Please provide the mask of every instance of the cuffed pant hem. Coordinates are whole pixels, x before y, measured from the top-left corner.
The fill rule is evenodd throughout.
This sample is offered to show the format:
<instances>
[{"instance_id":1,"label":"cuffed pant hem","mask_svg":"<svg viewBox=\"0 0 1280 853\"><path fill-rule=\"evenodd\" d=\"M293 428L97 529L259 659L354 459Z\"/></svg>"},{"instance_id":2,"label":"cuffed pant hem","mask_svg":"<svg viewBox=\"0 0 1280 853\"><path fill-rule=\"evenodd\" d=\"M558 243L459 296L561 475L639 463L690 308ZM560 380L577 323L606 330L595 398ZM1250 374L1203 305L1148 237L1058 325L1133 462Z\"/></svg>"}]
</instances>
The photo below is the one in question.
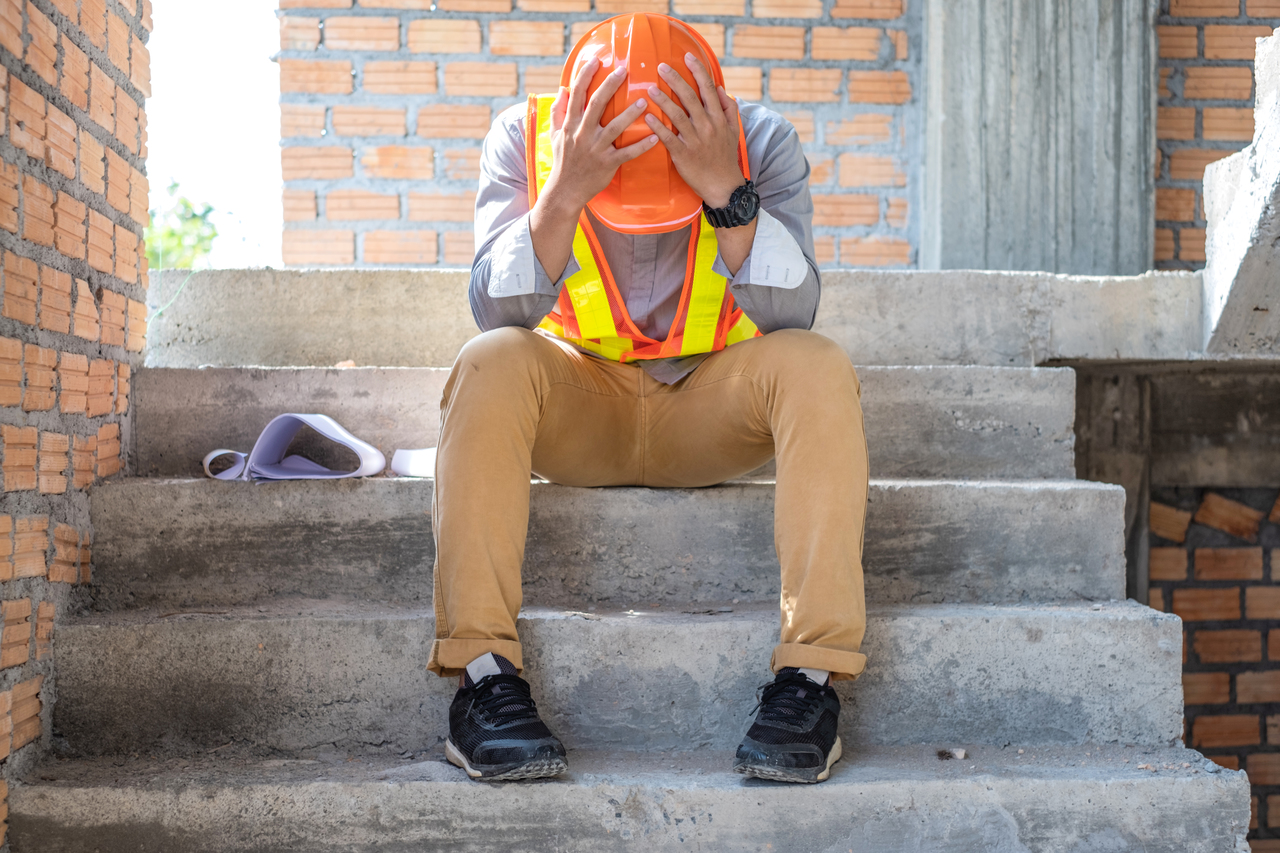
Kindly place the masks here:
<instances>
[{"instance_id":1,"label":"cuffed pant hem","mask_svg":"<svg viewBox=\"0 0 1280 853\"><path fill-rule=\"evenodd\" d=\"M523 670L521 644L516 641L493 639L437 639L433 642L427 666L428 670L442 677L458 677L470 662L483 655L491 652L505 658L513 664L521 674Z\"/></svg>"},{"instance_id":2,"label":"cuffed pant hem","mask_svg":"<svg viewBox=\"0 0 1280 853\"><path fill-rule=\"evenodd\" d=\"M864 670L867 657L861 653L844 651L803 644L791 643L776 646L771 659L771 668L774 673L785 667L791 667L826 670L830 672L832 681L856 679Z\"/></svg>"}]
</instances>

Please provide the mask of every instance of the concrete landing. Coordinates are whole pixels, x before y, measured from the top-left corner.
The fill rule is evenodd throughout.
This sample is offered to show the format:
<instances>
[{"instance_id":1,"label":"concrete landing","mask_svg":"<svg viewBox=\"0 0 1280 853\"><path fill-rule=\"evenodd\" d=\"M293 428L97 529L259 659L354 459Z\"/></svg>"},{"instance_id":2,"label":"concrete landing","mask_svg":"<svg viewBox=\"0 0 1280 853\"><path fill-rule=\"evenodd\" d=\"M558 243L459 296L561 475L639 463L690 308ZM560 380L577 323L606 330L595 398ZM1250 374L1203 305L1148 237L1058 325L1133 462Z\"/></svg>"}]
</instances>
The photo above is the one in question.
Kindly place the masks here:
<instances>
[{"instance_id":1,"label":"concrete landing","mask_svg":"<svg viewBox=\"0 0 1280 853\"><path fill-rule=\"evenodd\" d=\"M235 606L283 595L344 595L376 600L430 601L434 549L430 519L432 480L388 479L259 483L136 478L95 486L91 510L94 529L94 593L98 609ZM872 482L864 557L868 600L884 603L1104 600L1124 597L1123 489L1085 481L972 481L886 480ZM523 577L526 603L584 607L595 601L628 607L658 602L777 600L779 572L773 541L773 484L753 481L703 489L582 489L535 483Z\"/></svg>"},{"instance_id":2,"label":"concrete landing","mask_svg":"<svg viewBox=\"0 0 1280 853\"><path fill-rule=\"evenodd\" d=\"M141 611L68 620L58 628L59 692L53 723L78 755L190 750L238 742L264 751L366 750L418 751L447 733L446 712L457 683L424 670L435 626L430 610L330 600L188 614ZM843 736L860 745L945 741L1054 744L1110 743L1166 746L1182 736L1181 621L1132 602L1072 606L938 605L876 609L871 612L863 648L869 667L856 683L841 682ZM545 719L569 747L660 751L734 747L745 729L778 636L777 606L729 604L722 607L644 608L607 614L526 608L518 627L525 649L526 674Z\"/></svg>"},{"instance_id":3,"label":"concrete landing","mask_svg":"<svg viewBox=\"0 0 1280 853\"><path fill-rule=\"evenodd\" d=\"M1004 748L975 746L968 761L938 761L935 746L872 750L850 743L828 782L806 787L744 779L726 771L728 754L611 755L571 751L569 775L557 781L488 786L470 781L433 751L399 760L331 755L314 761L262 760L220 754L193 760L50 761L10 793L10 839L14 853L132 853L142 850L170 853L417 853L422 850L593 853L600 851L839 851L985 853L1240 853L1249 819L1247 778L1183 749L1142 750L1090 747L1063 749L1024 748L1015 742Z\"/></svg>"}]
</instances>

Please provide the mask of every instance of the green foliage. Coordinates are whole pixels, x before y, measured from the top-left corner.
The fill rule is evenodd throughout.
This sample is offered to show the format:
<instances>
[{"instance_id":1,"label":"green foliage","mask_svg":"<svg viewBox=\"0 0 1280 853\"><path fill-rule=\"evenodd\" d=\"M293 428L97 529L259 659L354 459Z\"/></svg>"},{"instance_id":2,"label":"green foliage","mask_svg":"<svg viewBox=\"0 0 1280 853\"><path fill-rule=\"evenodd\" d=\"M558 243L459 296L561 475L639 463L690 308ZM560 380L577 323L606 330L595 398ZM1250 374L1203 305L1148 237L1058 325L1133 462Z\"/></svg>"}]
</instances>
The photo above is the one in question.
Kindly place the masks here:
<instances>
[{"instance_id":1,"label":"green foliage","mask_svg":"<svg viewBox=\"0 0 1280 853\"><path fill-rule=\"evenodd\" d=\"M214 240L218 235L216 227L209 219L214 209L206 203L199 210L188 198L179 195L179 184L175 182L168 187L170 202L165 210L150 210L151 222L146 231L146 249L150 270L198 268L209 254Z\"/></svg>"}]
</instances>

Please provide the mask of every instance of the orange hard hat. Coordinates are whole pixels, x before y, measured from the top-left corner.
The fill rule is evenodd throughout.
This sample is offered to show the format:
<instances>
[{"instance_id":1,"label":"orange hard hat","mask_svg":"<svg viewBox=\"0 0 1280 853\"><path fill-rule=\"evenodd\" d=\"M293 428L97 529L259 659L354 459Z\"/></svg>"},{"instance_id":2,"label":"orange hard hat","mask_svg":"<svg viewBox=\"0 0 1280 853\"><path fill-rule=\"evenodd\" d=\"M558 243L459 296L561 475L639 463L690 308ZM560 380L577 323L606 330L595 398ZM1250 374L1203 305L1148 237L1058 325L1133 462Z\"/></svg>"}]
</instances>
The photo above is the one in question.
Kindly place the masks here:
<instances>
[{"instance_id":1,"label":"orange hard hat","mask_svg":"<svg viewBox=\"0 0 1280 853\"><path fill-rule=\"evenodd\" d=\"M713 50L703 37L685 22L662 14L633 13L611 17L589 30L575 45L564 65L560 85L568 87L579 68L596 57L601 63L589 85L588 97L597 90L618 62L627 68L627 78L606 106L600 123L606 124L641 97L648 101L645 113L654 115L671 129L672 123L647 94L650 86L655 84L678 105L681 100L657 74L658 64L665 61L697 92L699 87L684 59L690 52L708 69L716 86L724 86L723 73ZM611 183L588 203L588 208L605 226L623 233L652 233L674 231L694 221L701 212L702 200L680 177L665 147L658 145L619 168ZM621 148L651 136L643 114L616 139L615 146Z\"/></svg>"}]
</instances>

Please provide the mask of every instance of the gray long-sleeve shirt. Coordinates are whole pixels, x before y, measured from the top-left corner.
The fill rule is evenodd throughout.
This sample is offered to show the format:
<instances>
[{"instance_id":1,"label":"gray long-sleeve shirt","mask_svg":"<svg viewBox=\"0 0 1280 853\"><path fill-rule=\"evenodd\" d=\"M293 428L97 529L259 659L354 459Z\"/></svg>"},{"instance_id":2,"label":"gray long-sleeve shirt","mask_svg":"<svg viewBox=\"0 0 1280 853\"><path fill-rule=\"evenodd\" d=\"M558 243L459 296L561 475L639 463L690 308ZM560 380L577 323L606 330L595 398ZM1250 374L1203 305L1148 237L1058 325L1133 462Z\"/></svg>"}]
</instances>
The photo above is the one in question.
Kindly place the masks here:
<instances>
[{"instance_id":1,"label":"gray long-sleeve shirt","mask_svg":"<svg viewBox=\"0 0 1280 853\"><path fill-rule=\"evenodd\" d=\"M764 333L783 328L811 328L818 304L821 284L814 256L812 229L813 208L808 185L809 167L795 130L784 117L762 106L739 101L750 169L762 205L751 251L735 276L718 256L713 269L727 278L736 303ZM478 249L471 273L469 297L475 321L484 332L505 325L534 329L554 307L566 279L581 269L573 257L558 280L552 281L536 258L531 241L523 122L525 108L520 104L500 114L483 142L475 228ZM687 264L690 226L668 233L634 235L615 232L590 218L630 317L645 336L665 340L677 312ZM706 355L640 362L658 380L673 383L688 374Z\"/></svg>"}]
</instances>

